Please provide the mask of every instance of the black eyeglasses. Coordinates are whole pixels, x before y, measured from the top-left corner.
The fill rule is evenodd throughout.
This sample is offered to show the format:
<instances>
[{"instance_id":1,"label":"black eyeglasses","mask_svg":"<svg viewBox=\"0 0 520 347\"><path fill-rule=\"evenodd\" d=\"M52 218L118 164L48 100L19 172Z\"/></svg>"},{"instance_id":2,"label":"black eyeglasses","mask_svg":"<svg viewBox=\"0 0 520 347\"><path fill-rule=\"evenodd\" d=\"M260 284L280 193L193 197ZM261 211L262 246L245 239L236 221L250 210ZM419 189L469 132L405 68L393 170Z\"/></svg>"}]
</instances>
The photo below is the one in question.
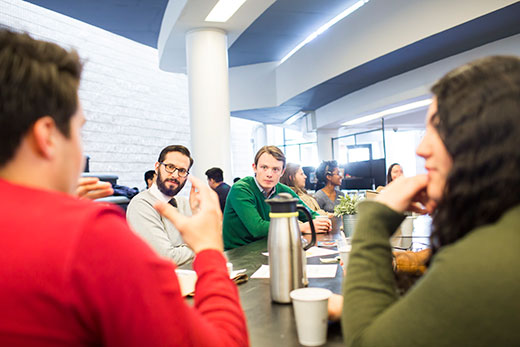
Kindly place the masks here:
<instances>
[{"instance_id":1,"label":"black eyeglasses","mask_svg":"<svg viewBox=\"0 0 520 347\"><path fill-rule=\"evenodd\" d=\"M177 172L178 176L183 178L187 176L189 173L189 171L183 168L177 168L175 165L167 163L161 162L159 163L162 165L164 165L166 172L172 174L176 172Z\"/></svg>"}]
</instances>

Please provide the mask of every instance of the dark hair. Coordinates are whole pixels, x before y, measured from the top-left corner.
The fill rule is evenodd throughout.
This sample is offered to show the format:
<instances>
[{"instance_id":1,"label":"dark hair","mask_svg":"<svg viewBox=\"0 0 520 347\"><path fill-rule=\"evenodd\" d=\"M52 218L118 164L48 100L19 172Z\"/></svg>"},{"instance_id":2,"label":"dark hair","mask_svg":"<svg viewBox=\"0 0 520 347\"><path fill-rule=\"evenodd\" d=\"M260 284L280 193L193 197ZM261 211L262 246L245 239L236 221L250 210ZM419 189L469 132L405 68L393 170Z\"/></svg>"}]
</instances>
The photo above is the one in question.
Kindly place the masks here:
<instances>
[{"instance_id":1,"label":"dark hair","mask_svg":"<svg viewBox=\"0 0 520 347\"><path fill-rule=\"evenodd\" d=\"M388 170L387 175L387 184L390 184L388 183L392 182L392 178L391 173L394 166L400 166L400 164L398 163L395 163L391 164Z\"/></svg>"},{"instance_id":2,"label":"dark hair","mask_svg":"<svg viewBox=\"0 0 520 347\"><path fill-rule=\"evenodd\" d=\"M161 151L161 152L158 159L158 162L163 162L165 158L166 155L171 152L178 152L188 157L190 161L189 165L188 170L192 167L193 163L193 159L190 152L185 146L181 145L170 145L166 147Z\"/></svg>"},{"instance_id":3,"label":"dark hair","mask_svg":"<svg viewBox=\"0 0 520 347\"><path fill-rule=\"evenodd\" d=\"M1 141L0 150L0 166L5 165L14 155L23 138L38 119L47 116L52 117L59 131L67 138L70 134L70 120L78 108L78 90L82 67L78 54L74 50L68 51L55 44L34 39L25 33L17 33L4 29L0 29L0 137Z\"/></svg>"},{"instance_id":4,"label":"dark hair","mask_svg":"<svg viewBox=\"0 0 520 347\"><path fill-rule=\"evenodd\" d=\"M153 178L156 173L154 170L149 170L145 172L144 177L145 183L146 181L146 184L149 179L153 179Z\"/></svg>"},{"instance_id":5,"label":"dark hair","mask_svg":"<svg viewBox=\"0 0 520 347\"><path fill-rule=\"evenodd\" d=\"M431 243L434 252L444 245L453 243L477 227L495 222L504 212L520 202L520 59L516 57L496 56L477 60L451 71L431 88L437 99L437 113L433 116L432 121L453 161L453 164L447 178L442 198L433 215Z\"/></svg>"},{"instance_id":6,"label":"dark hair","mask_svg":"<svg viewBox=\"0 0 520 347\"><path fill-rule=\"evenodd\" d=\"M217 167L214 167L209 169L205 172L205 175L209 178L207 179L212 179L216 182L222 182L223 180L223 170Z\"/></svg>"},{"instance_id":7,"label":"dark hair","mask_svg":"<svg viewBox=\"0 0 520 347\"><path fill-rule=\"evenodd\" d=\"M256 154L254 160L254 164L258 166L258 161L261 155L265 153L272 155L276 160L284 162L283 163L283 168L285 168L286 162L286 158L284 154L278 147L274 146L263 146Z\"/></svg>"},{"instance_id":8,"label":"dark hair","mask_svg":"<svg viewBox=\"0 0 520 347\"><path fill-rule=\"evenodd\" d=\"M316 187L316 191L326 186L327 182L327 176L333 175L332 174L332 172L337 168L339 168L338 164L336 160L331 160L333 161L323 161L320 165L316 171L316 176L317 180Z\"/></svg>"},{"instance_id":9,"label":"dark hair","mask_svg":"<svg viewBox=\"0 0 520 347\"><path fill-rule=\"evenodd\" d=\"M284 184L288 186L293 187L295 186L294 182L295 180L295 176L301 166L299 164L291 163L287 163L286 168L284 173L280 178L280 183Z\"/></svg>"},{"instance_id":10,"label":"dark hair","mask_svg":"<svg viewBox=\"0 0 520 347\"><path fill-rule=\"evenodd\" d=\"M240 180L240 177L236 177L233 179L233 183L235 183Z\"/></svg>"}]
</instances>

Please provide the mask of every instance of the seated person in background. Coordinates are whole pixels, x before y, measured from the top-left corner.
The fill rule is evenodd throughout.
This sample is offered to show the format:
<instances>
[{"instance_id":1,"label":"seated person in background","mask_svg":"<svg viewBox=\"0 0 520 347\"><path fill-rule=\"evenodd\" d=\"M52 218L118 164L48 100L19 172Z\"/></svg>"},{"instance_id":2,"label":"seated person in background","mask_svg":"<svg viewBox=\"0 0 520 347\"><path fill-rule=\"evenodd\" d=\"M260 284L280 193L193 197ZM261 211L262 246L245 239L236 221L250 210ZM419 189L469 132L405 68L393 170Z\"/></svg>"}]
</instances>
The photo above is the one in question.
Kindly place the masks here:
<instances>
[{"instance_id":1,"label":"seated person in background","mask_svg":"<svg viewBox=\"0 0 520 347\"><path fill-rule=\"evenodd\" d=\"M389 168L387 174L387 185L399 177L404 176L403 171L401 166L397 163L393 163ZM376 191L379 192L383 189L384 189L384 186L380 186L378 187L377 187Z\"/></svg>"},{"instance_id":2,"label":"seated person in background","mask_svg":"<svg viewBox=\"0 0 520 347\"><path fill-rule=\"evenodd\" d=\"M339 204L339 197L345 194L338 189L341 187L342 178L339 172L339 168L337 163L334 159L333 161L326 161L322 162L316 171L316 176L318 181L316 187L316 192L314 196L320 207L320 208L329 213L334 213L334 207Z\"/></svg>"},{"instance_id":3,"label":"seated person in background","mask_svg":"<svg viewBox=\"0 0 520 347\"><path fill-rule=\"evenodd\" d=\"M285 168L285 157L282 151L274 146L264 146L257 153L252 166L256 177L249 176L242 179L233 185L228 196L224 212L223 227L223 233L225 249L232 249L258 240L267 237L269 228L270 216L269 218L270 206L264 201L279 193L284 192L290 193L304 204L292 190L279 182ZM329 231L331 227L330 219L319 218L314 220L315 231ZM300 210L298 219L303 222L300 226L301 232L308 232L310 227L305 215ZM317 213L311 211L312 216L317 217Z\"/></svg>"},{"instance_id":4,"label":"seated person in background","mask_svg":"<svg viewBox=\"0 0 520 347\"><path fill-rule=\"evenodd\" d=\"M2 226L0 230L0 307L0 346L216 346L248 346L246 321L240 306L237 288L228 277L219 226L220 214L216 195L199 181L193 183L199 190L200 212L190 218L180 215L164 204L157 207L172 219L198 256L194 264L198 277L194 308L186 304L181 296L173 264L160 258L138 237L130 230L120 209L74 197L83 163L81 140L81 126L86 122L77 96L82 66L76 53L66 51L55 44L35 40L26 35L2 29L0 35L0 215Z\"/></svg>"},{"instance_id":5,"label":"seated person in background","mask_svg":"<svg viewBox=\"0 0 520 347\"><path fill-rule=\"evenodd\" d=\"M474 61L450 72L432 87L434 97L426 118L426 132L416 152L425 159L427 174L395 180L380 193L376 201L360 202L358 223L353 238L344 291L342 326L347 346L520 346L520 283L518 279L520 231L520 61L518 57L495 56ZM405 217L403 212L421 210L433 213L431 241L433 253L427 272L401 299L396 294L389 237Z\"/></svg>"},{"instance_id":6,"label":"seated person in background","mask_svg":"<svg viewBox=\"0 0 520 347\"><path fill-rule=\"evenodd\" d=\"M285 170L284 174L280 177L280 183L284 184L290 187L309 208L318 213L322 215L328 215L325 211L321 209L318 203L305 189L305 182L307 177L299 164L288 163Z\"/></svg>"},{"instance_id":7,"label":"seated person in background","mask_svg":"<svg viewBox=\"0 0 520 347\"><path fill-rule=\"evenodd\" d=\"M393 163L389 168L387 174L387 184L391 183L394 180L404 175L402 168L399 163Z\"/></svg>"},{"instance_id":8,"label":"seated person in background","mask_svg":"<svg viewBox=\"0 0 520 347\"><path fill-rule=\"evenodd\" d=\"M162 150L155 165L155 169L158 174L155 184L151 188L140 193L131 200L127 208L127 220L131 227L162 256L170 259L178 265L182 265L189 262L193 259L194 254L184 241L182 237L171 221L158 213L154 207L157 202L166 202L177 208L179 213L188 216L192 213L190 203L186 197L176 197L186 183L188 174L193 162L188 149L181 145L169 145Z\"/></svg>"},{"instance_id":9,"label":"seated person in background","mask_svg":"<svg viewBox=\"0 0 520 347\"><path fill-rule=\"evenodd\" d=\"M144 175L144 179L146 184L146 189L149 189L156 180L156 172L153 170L148 170L150 171L146 171Z\"/></svg>"},{"instance_id":10,"label":"seated person in background","mask_svg":"<svg viewBox=\"0 0 520 347\"><path fill-rule=\"evenodd\" d=\"M225 204L226 202L227 196L231 187L223 181L223 173L222 169L216 167L212 167L214 168L209 169L205 172L208 182L209 186L216 192L219 197L220 206L222 211L224 211Z\"/></svg>"}]
</instances>

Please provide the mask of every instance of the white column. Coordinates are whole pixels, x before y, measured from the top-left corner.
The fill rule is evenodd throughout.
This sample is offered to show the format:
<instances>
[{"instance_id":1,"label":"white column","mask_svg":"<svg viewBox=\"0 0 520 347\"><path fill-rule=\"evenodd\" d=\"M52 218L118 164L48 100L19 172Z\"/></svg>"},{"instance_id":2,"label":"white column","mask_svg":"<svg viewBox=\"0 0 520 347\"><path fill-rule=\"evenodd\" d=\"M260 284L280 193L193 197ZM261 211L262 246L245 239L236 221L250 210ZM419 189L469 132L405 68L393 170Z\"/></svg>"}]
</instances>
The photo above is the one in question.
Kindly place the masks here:
<instances>
[{"instance_id":1,"label":"white column","mask_svg":"<svg viewBox=\"0 0 520 347\"><path fill-rule=\"evenodd\" d=\"M220 167L224 172L226 182L231 183L232 175L231 169L229 89L228 74L227 37L222 29L204 28L190 31L186 35L186 48L190 114L191 142L190 150L194 159L194 165L191 171L194 175L202 179L206 178L203 172L212 167Z\"/></svg>"},{"instance_id":2,"label":"white column","mask_svg":"<svg viewBox=\"0 0 520 347\"><path fill-rule=\"evenodd\" d=\"M333 160L332 145L332 138L337 136L339 130L327 130L317 129L317 137L318 155L320 161L324 161ZM335 152L337 155L337 148L335 148Z\"/></svg>"}]
</instances>

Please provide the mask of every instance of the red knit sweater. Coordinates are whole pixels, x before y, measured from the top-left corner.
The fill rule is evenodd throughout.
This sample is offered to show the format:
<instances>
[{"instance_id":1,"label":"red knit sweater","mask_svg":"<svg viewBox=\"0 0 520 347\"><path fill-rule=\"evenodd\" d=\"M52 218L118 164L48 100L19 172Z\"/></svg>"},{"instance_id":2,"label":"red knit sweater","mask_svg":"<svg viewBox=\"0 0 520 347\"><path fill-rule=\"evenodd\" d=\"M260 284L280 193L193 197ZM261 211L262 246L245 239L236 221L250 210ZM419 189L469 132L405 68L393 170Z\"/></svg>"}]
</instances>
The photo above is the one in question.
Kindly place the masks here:
<instances>
[{"instance_id":1,"label":"red knit sweater","mask_svg":"<svg viewBox=\"0 0 520 347\"><path fill-rule=\"evenodd\" d=\"M15 185L0 179L0 346L7 346L225 346L248 346L247 326L240 305L236 286L229 280L224 258L219 252L209 250L198 253L193 266L198 276L194 307L189 307L182 299L173 264L161 259L129 229L121 212L115 208L73 198L60 193L33 189Z\"/></svg>"}]
</instances>

